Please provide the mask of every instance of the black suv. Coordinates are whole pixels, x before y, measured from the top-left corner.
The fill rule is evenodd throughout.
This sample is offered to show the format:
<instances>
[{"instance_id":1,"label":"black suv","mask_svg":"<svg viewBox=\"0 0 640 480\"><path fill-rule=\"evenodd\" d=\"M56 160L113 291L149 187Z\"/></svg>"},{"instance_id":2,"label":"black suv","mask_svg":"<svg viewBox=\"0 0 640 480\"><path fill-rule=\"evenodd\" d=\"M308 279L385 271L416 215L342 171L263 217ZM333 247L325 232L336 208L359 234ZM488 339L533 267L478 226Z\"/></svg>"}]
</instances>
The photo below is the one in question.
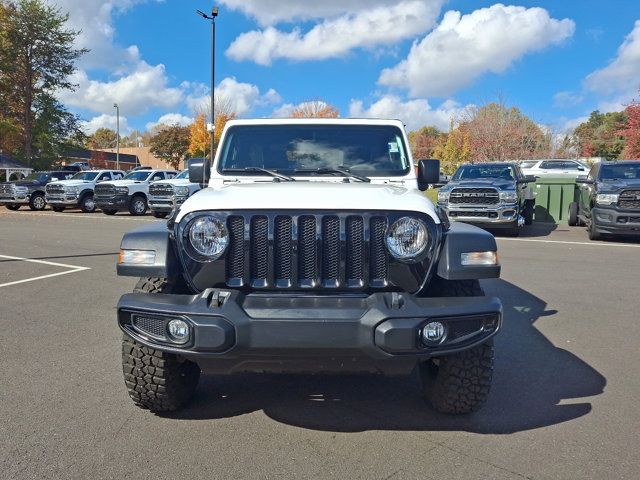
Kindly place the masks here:
<instances>
[{"instance_id":1,"label":"black suv","mask_svg":"<svg viewBox=\"0 0 640 480\"><path fill-rule=\"evenodd\" d=\"M505 162L491 162L493 163L464 164L459 167L448 184L441 188L438 193L438 204L447 214L452 221L460 221L488 228L501 228L513 235L518 235L522 225L530 225L533 221L535 201L533 192L527 184L535 182L535 177L523 175L519 165Z\"/></svg>"},{"instance_id":2,"label":"black suv","mask_svg":"<svg viewBox=\"0 0 640 480\"><path fill-rule=\"evenodd\" d=\"M74 172L70 171L52 171L48 172L34 172L27 177L17 181L0 183L0 205L4 205L10 210L17 210L23 205L28 205L31 210L44 210L46 205L45 196L45 186L49 183L54 181L65 180L73 176Z\"/></svg>"},{"instance_id":3,"label":"black suv","mask_svg":"<svg viewBox=\"0 0 640 480\"><path fill-rule=\"evenodd\" d=\"M593 166L587 177L580 177L575 181L580 187L579 200L570 204L569 209L569 226L586 225L590 240L600 240L605 235L613 234L626 235L640 235L640 161L617 161L611 162L599 163Z\"/></svg>"}]
</instances>

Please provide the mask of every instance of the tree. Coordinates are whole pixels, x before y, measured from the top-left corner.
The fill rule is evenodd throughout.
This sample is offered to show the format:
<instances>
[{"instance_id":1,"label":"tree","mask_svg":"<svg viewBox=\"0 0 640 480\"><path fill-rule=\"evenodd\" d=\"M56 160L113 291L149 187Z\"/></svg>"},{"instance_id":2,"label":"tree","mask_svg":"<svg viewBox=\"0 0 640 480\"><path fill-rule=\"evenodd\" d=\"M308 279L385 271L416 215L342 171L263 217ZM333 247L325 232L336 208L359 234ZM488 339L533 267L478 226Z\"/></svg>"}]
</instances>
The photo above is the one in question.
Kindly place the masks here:
<instances>
[{"instance_id":1,"label":"tree","mask_svg":"<svg viewBox=\"0 0 640 480\"><path fill-rule=\"evenodd\" d=\"M640 103L634 100L626 107L624 112L626 116L626 123L622 129L618 133L623 139L625 143L624 149L621 154L621 158L628 159L640 159Z\"/></svg>"},{"instance_id":2,"label":"tree","mask_svg":"<svg viewBox=\"0 0 640 480\"><path fill-rule=\"evenodd\" d=\"M610 160L618 158L621 154L625 146L625 138L621 133L624 129L627 122L627 117L625 112L614 112L602 113L598 111L593 111L588 120L575 128L574 133L576 145L581 156L586 157L603 157Z\"/></svg>"},{"instance_id":3,"label":"tree","mask_svg":"<svg viewBox=\"0 0 640 480\"><path fill-rule=\"evenodd\" d=\"M462 126L455 128L453 119L450 124L450 131L446 136L446 140L438 144L434 150L433 154L434 158L441 160L441 169L447 174L453 174L458 166L469 161L471 154L470 141L468 131Z\"/></svg>"},{"instance_id":4,"label":"tree","mask_svg":"<svg viewBox=\"0 0 640 480\"><path fill-rule=\"evenodd\" d=\"M6 109L19 126L22 138L23 152L26 162L30 165L34 147L36 115L33 105L51 103L43 95L51 96L58 90L75 88L68 78L75 70L74 62L87 51L72 47L79 32L64 28L69 16L61 13L60 9L52 6L40 0L16 0L14 1L3 1L0 16L2 35L0 53L0 86L2 99L11 98L11 102L3 102ZM55 107L62 112L61 104ZM66 116L63 121L70 120Z\"/></svg>"},{"instance_id":5,"label":"tree","mask_svg":"<svg viewBox=\"0 0 640 480\"><path fill-rule=\"evenodd\" d=\"M293 118L338 118L340 114L339 110L335 107L321 100L314 100L301 103L301 104L292 111L291 116Z\"/></svg>"},{"instance_id":6,"label":"tree","mask_svg":"<svg viewBox=\"0 0 640 480\"><path fill-rule=\"evenodd\" d=\"M190 140L190 131L188 127L183 127L178 125L174 125L162 129L152 138L150 144L151 148L150 150L152 154L166 161L176 170L180 169L182 163L188 156Z\"/></svg>"},{"instance_id":7,"label":"tree","mask_svg":"<svg viewBox=\"0 0 640 480\"><path fill-rule=\"evenodd\" d=\"M193 124L189 127L190 133L189 154L193 157L205 157L210 145L210 134L207 130L206 119L204 114L198 114Z\"/></svg>"},{"instance_id":8,"label":"tree","mask_svg":"<svg viewBox=\"0 0 640 480\"><path fill-rule=\"evenodd\" d=\"M425 126L418 130L409 133L409 141L413 156L415 160L422 159L433 158L434 152L438 146L446 140L446 135L437 128L433 126Z\"/></svg>"},{"instance_id":9,"label":"tree","mask_svg":"<svg viewBox=\"0 0 640 480\"><path fill-rule=\"evenodd\" d=\"M102 127L96 130L92 135L87 138L86 144L87 148L92 149L107 149L116 146L117 134L114 130L107 128Z\"/></svg>"}]
</instances>

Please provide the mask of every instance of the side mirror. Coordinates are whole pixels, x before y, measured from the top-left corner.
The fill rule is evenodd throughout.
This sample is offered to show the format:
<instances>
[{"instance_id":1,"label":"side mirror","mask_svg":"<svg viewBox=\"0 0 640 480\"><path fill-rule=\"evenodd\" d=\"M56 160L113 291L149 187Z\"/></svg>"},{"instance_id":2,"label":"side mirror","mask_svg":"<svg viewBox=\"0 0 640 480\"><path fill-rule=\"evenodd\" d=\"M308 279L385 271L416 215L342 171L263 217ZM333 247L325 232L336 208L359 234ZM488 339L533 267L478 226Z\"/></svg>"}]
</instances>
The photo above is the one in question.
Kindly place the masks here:
<instances>
[{"instance_id":1,"label":"side mirror","mask_svg":"<svg viewBox=\"0 0 640 480\"><path fill-rule=\"evenodd\" d=\"M436 184L440 182L440 161L433 159L423 159L418 161L418 176L417 180L418 184L418 189L422 191L426 191L430 184Z\"/></svg>"},{"instance_id":2,"label":"side mirror","mask_svg":"<svg viewBox=\"0 0 640 480\"><path fill-rule=\"evenodd\" d=\"M576 184L591 185L595 183L594 180L589 179L585 176L580 176L575 179Z\"/></svg>"},{"instance_id":3,"label":"side mirror","mask_svg":"<svg viewBox=\"0 0 640 480\"><path fill-rule=\"evenodd\" d=\"M517 183L522 184L535 183L538 177L531 175L527 175L522 178L523 179L517 180Z\"/></svg>"},{"instance_id":4,"label":"side mirror","mask_svg":"<svg viewBox=\"0 0 640 480\"><path fill-rule=\"evenodd\" d=\"M211 168L209 160L204 158L193 158L188 161L188 165L189 177L190 182L199 184L204 188L209 181L210 169Z\"/></svg>"},{"instance_id":5,"label":"side mirror","mask_svg":"<svg viewBox=\"0 0 640 480\"><path fill-rule=\"evenodd\" d=\"M585 171L585 168L581 166L580 166L576 169L579 171Z\"/></svg>"}]
</instances>

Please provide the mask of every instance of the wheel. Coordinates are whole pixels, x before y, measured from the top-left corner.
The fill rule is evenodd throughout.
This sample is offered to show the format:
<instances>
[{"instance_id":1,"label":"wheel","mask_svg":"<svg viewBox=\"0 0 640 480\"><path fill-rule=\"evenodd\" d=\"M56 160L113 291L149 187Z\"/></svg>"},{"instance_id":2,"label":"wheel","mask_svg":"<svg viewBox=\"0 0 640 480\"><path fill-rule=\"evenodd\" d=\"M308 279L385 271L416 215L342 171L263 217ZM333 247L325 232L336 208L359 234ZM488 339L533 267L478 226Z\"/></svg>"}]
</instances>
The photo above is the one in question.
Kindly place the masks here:
<instances>
[{"instance_id":1,"label":"wheel","mask_svg":"<svg viewBox=\"0 0 640 480\"><path fill-rule=\"evenodd\" d=\"M153 215L155 218L162 219L166 218L168 215L168 213L166 212L161 212L153 211Z\"/></svg>"},{"instance_id":2,"label":"wheel","mask_svg":"<svg viewBox=\"0 0 640 480\"><path fill-rule=\"evenodd\" d=\"M568 225L571 226L577 226L579 222L578 215L578 204L577 202L573 202L569 204L568 217Z\"/></svg>"},{"instance_id":3,"label":"wheel","mask_svg":"<svg viewBox=\"0 0 640 480\"><path fill-rule=\"evenodd\" d=\"M93 195L89 194L86 194L80 201L79 206L83 213L93 213L96 209L94 200Z\"/></svg>"},{"instance_id":4,"label":"wheel","mask_svg":"<svg viewBox=\"0 0 640 480\"><path fill-rule=\"evenodd\" d=\"M106 215L112 216L116 214L117 212L117 210L107 209L102 209L102 212Z\"/></svg>"},{"instance_id":5,"label":"wheel","mask_svg":"<svg viewBox=\"0 0 640 480\"><path fill-rule=\"evenodd\" d=\"M12 204L9 204L5 205L7 209L8 209L12 211L17 211L20 207L20 205Z\"/></svg>"},{"instance_id":6,"label":"wheel","mask_svg":"<svg viewBox=\"0 0 640 480\"><path fill-rule=\"evenodd\" d=\"M470 413L476 411L485 403L491 387L494 359L493 345L491 341L459 353L435 358L419 364L418 369L421 389L426 400L437 410L442 413L459 414ZM464 297L485 296L478 280L445 280L435 276L428 288L428 296L437 297Z\"/></svg>"},{"instance_id":7,"label":"wheel","mask_svg":"<svg viewBox=\"0 0 640 480\"><path fill-rule=\"evenodd\" d=\"M65 207L60 207L55 206L51 208L54 212L58 212L59 213L64 211L65 209Z\"/></svg>"},{"instance_id":8,"label":"wheel","mask_svg":"<svg viewBox=\"0 0 640 480\"><path fill-rule=\"evenodd\" d=\"M180 358L176 355L167 353L142 345L125 334L122 341L122 358L124 379L129 395L137 406L156 412L163 412L174 411L182 408L190 401L194 394L200 377L200 370L196 363ZM155 294L169 293L173 290L164 278L146 278L139 281L134 291Z\"/></svg>"},{"instance_id":9,"label":"wheel","mask_svg":"<svg viewBox=\"0 0 640 480\"><path fill-rule=\"evenodd\" d=\"M589 239L595 241L603 240L603 235L595 230L595 223L592 217L588 225L587 230Z\"/></svg>"},{"instance_id":10,"label":"wheel","mask_svg":"<svg viewBox=\"0 0 640 480\"><path fill-rule=\"evenodd\" d=\"M525 225L532 225L534 220L535 202L532 200L527 200L525 203L525 208L524 206L523 214Z\"/></svg>"},{"instance_id":11,"label":"wheel","mask_svg":"<svg viewBox=\"0 0 640 480\"><path fill-rule=\"evenodd\" d=\"M46 205L46 203L44 195L37 193L32 195L29 202L29 206L32 211L41 211L45 209Z\"/></svg>"},{"instance_id":12,"label":"wheel","mask_svg":"<svg viewBox=\"0 0 640 480\"><path fill-rule=\"evenodd\" d=\"M146 200L143 196L139 195L135 195L132 199L129 206L129 211L131 215L136 216L141 216L145 214L147 210L147 204Z\"/></svg>"}]
</instances>

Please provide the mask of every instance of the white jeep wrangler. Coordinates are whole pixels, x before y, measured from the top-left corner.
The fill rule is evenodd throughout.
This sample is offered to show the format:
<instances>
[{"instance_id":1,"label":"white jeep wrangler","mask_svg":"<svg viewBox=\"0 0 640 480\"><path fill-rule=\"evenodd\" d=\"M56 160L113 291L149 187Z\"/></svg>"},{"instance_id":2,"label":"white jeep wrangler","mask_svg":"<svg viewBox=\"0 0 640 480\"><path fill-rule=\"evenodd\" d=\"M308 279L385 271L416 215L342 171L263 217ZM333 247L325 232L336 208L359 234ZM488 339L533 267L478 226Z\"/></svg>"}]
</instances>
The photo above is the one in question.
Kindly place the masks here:
<instances>
[{"instance_id":1,"label":"white jeep wrangler","mask_svg":"<svg viewBox=\"0 0 640 480\"><path fill-rule=\"evenodd\" d=\"M200 159L189 164L190 181L209 186L185 201L169 222L151 224L124 235L118 263L118 275L141 277L133 293L122 296L118 304L117 323L124 333L122 354L125 382L130 396L138 406L158 412L183 408L194 394L201 372L220 374L247 372L345 373L354 372L408 374L417 369L425 397L439 412L466 413L477 410L488 397L493 369L493 337L501 327L502 309L500 300L484 296L478 279L499 277L500 269L493 235L463 222L454 224L420 192L439 180L439 161L420 160L416 172L402 123L394 120L282 119L231 121L226 125L212 166Z\"/></svg>"},{"instance_id":2,"label":"white jeep wrangler","mask_svg":"<svg viewBox=\"0 0 640 480\"><path fill-rule=\"evenodd\" d=\"M128 210L131 215L137 216L144 215L148 208L148 203L149 187L151 183L174 178L178 173L173 170L151 169L129 171L126 176L120 180L116 181L103 183L96 187L95 192L95 199L96 207L102 210L105 215L114 215L119 211Z\"/></svg>"}]
</instances>

